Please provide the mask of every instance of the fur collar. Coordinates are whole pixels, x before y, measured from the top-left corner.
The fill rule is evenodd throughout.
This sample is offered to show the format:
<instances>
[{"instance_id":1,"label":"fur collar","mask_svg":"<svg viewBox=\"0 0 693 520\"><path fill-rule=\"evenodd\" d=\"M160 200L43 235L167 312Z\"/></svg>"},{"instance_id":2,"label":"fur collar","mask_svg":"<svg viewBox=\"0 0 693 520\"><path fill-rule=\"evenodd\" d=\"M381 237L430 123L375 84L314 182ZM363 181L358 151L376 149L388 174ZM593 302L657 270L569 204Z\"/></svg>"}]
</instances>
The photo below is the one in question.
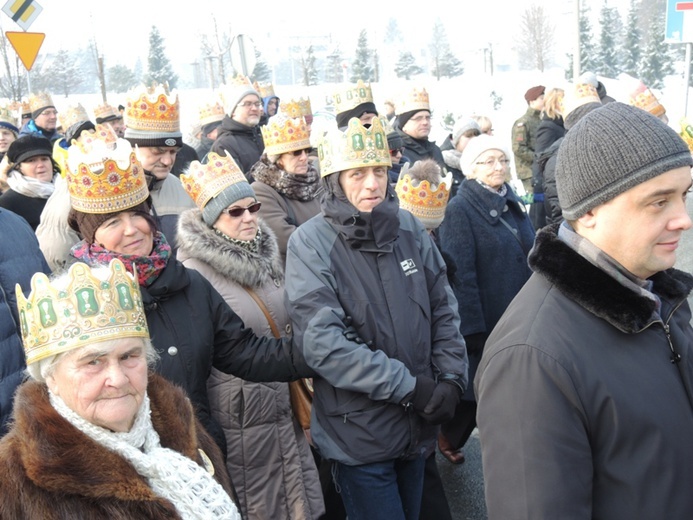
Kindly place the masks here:
<instances>
[{"instance_id":1,"label":"fur collar","mask_svg":"<svg viewBox=\"0 0 693 520\"><path fill-rule=\"evenodd\" d=\"M266 153L264 153L251 169L250 174L255 181L261 182L271 187L287 198L302 201L307 201L312 200L321 193L320 180L319 174L311 161L308 162L308 170L306 174L290 174L285 171L275 163L270 162Z\"/></svg>"},{"instance_id":2,"label":"fur collar","mask_svg":"<svg viewBox=\"0 0 693 520\"><path fill-rule=\"evenodd\" d=\"M630 290L606 273L581 256L558 238L557 231L560 223L542 229L537 233L534 247L529 256L529 264L532 269L545 277L568 297L593 314L603 319L624 332L631 333L640 331L652 321L652 315L656 308L655 302ZM675 269L668 269L651 277L654 293L675 305L687 297L693 287L693 276Z\"/></svg>"},{"instance_id":3,"label":"fur collar","mask_svg":"<svg viewBox=\"0 0 693 520\"><path fill-rule=\"evenodd\" d=\"M262 234L257 254L243 249L220 236L202 220L200 209L192 209L180 214L177 237L178 245L178 258L182 260L189 258L196 259L208 265L223 276L244 287L258 288L274 280L283 281L283 268L275 235L269 227L259 218L258 221Z\"/></svg>"}]
</instances>

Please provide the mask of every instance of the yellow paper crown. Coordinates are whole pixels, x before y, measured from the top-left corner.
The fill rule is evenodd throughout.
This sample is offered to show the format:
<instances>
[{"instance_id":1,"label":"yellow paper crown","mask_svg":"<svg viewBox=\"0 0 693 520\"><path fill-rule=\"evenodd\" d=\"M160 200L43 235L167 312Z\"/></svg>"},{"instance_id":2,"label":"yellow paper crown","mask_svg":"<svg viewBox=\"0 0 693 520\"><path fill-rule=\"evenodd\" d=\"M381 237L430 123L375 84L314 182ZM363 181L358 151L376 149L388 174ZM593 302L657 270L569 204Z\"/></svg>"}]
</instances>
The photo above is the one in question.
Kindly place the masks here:
<instances>
[{"instance_id":1,"label":"yellow paper crown","mask_svg":"<svg viewBox=\"0 0 693 520\"><path fill-rule=\"evenodd\" d=\"M572 89L566 89L563 100L563 117L566 118L573 111L577 108L586 104L594 102L599 103L601 102L596 87L588 83L576 84Z\"/></svg>"},{"instance_id":2,"label":"yellow paper crown","mask_svg":"<svg viewBox=\"0 0 693 520\"><path fill-rule=\"evenodd\" d=\"M256 82L252 85L259 94L261 98L271 97L275 97L274 87L272 83L260 83Z\"/></svg>"},{"instance_id":3,"label":"yellow paper crown","mask_svg":"<svg viewBox=\"0 0 693 520\"><path fill-rule=\"evenodd\" d=\"M431 182L416 178L405 170L400 175L395 190L398 196L401 208L410 212L420 220L427 229L435 229L443 221L452 183L452 175L449 171L437 186L432 186Z\"/></svg>"},{"instance_id":4,"label":"yellow paper crown","mask_svg":"<svg viewBox=\"0 0 693 520\"><path fill-rule=\"evenodd\" d=\"M206 165L197 160L191 162L186 174L181 174L180 179L185 190L199 208L203 209L209 201L229 186L241 182L248 182L246 177L227 151L224 157L210 151Z\"/></svg>"},{"instance_id":5,"label":"yellow paper crown","mask_svg":"<svg viewBox=\"0 0 693 520\"><path fill-rule=\"evenodd\" d=\"M119 118L122 116L115 107L107 103L99 105L94 108L94 115L96 120L103 120L109 118Z\"/></svg>"},{"instance_id":6,"label":"yellow paper crown","mask_svg":"<svg viewBox=\"0 0 693 520\"><path fill-rule=\"evenodd\" d=\"M222 105L218 100L213 103L207 103L201 106L199 110L199 125L204 126L208 124L220 121L225 117L225 111Z\"/></svg>"},{"instance_id":7,"label":"yellow paper crown","mask_svg":"<svg viewBox=\"0 0 693 520\"><path fill-rule=\"evenodd\" d=\"M310 99L302 97L298 99L291 99L287 101L281 101L280 104L279 111L290 118L297 118L309 116L312 116L312 111Z\"/></svg>"},{"instance_id":8,"label":"yellow paper crown","mask_svg":"<svg viewBox=\"0 0 693 520\"><path fill-rule=\"evenodd\" d=\"M304 118L289 118L284 114L281 113L270 118L268 124L261 127L262 135L265 147L265 153L269 155L280 155L284 153L311 147L310 140L310 132Z\"/></svg>"},{"instance_id":9,"label":"yellow paper crown","mask_svg":"<svg viewBox=\"0 0 693 520\"><path fill-rule=\"evenodd\" d=\"M98 140L103 141L107 146L110 149L114 148L118 138L111 126L107 124L96 124L94 130L83 130L77 138L73 140L73 145L77 139L84 144L84 149L89 149L94 146L93 141Z\"/></svg>"},{"instance_id":10,"label":"yellow paper crown","mask_svg":"<svg viewBox=\"0 0 693 520\"><path fill-rule=\"evenodd\" d=\"M682 117L679 122L681 130L679 134L687 145L689 149L693 153L693 126L687 117Z\"/></svg>"},{"instance_id":11,"label":"yellow paper crown","mask_svg":"<svg viewBox=\"0 0 693 520\"><path fill-rule=\"evenodd\" d=\"M425 88L419 88L415 87L403 94L396 106L396 114L398 115L413 111L418 111L425 110L430 111L429 95Z\"/></svg>"},{"instance_id":12,"label":"yellow paper crown","mask_svg":"<svg viewBox=\"0 0 693 520\"><path fill-rule=\"evenodd\" d=\"M358 118L351 118L344 133L336 129L332 129L324 134L318 143L318 152L321 174L322 178L330 174L354 168L380 166L391 167L391 160L386 135L378 118L373 119L369 128L364 127Z\"/></svg>"},{"instance_id":13,"label":"yellow paper crown","mask_svg":"<svg viewBox=\"0 0 693 520\"><path fill-rule=\"evenodd\" d=\"M167 85L160 84L149 88L141 86L129 92L126 98L125 113L125 124L128 129L138 132L152 132L175 133L180 132L180 109L178 95L175 91L169 93Z\"/></svg>"},{"instance_id":14,"label":"yellow paper crown","mask_svg":"<svg viewBox=\"0 0 693 520\"><path fill-rule=\"evenodd\" d=\"M41 92L37 94L31 94L29 98L29 104L30 112L32 113L40 109L51 106L55 106L51 97L47 92Z\"/></svg>"},{"instance_id":15,"label":"yellow paper crown","mask_svg":"<svg viewBox=\"0 0 693 520\"><path fill-rule=\"evenodd\" d=\"M361 79L355 85L351 84L341 88L333 97L336 114L342 113L355 108L359 105L368 102L373 103L373 97L370 82L367 86Z\"/></svg>"},{"instance_id":16,"label":"yellow paper crown","mask_svg":"<svg viewBox=\"0 0 693 520\"><path fill-rule=\"evenodd\" d=\"M87 121L90 119L85 108L79 103L76 105L71 106L65 111L60 113L59 118L63 130L66 130L74 124Z\"/></svg>"},{"instance_id":17,"label":"yellow paper crown","mask_svg":"<svg viewBox=\"0 0 693 520\"><path fill-rule=\"evenodd\" d=\"M106 136L101 140L102 133L93 133L94 139L87 141L74 141L68 150L67 172L66 176L72 207L80 212L94 214L105 214L123 211L136 206L147 200L149 193L144 175L144 171L129 142L123 139L117 139L115 149Z\"/></svg>"},{"instance_id":18,"label":"yellow paper crown","mask_svg":"<svg viewBox=\"0 0 693 520\"><path fill-rule=\"evenodd\" d=\"M637 88L629 95L629 103L633 106L635 106L652 114L657 117L664 115L666 111L663 105L658 100L652 91L641 82L640 82Z\"/></svg>"},{"instance_id":19,"label":"yellow paper crown","mask_svg":"<svg viewBox=\"0 0 693 520\"><path fill-rule=\"evenodd\" d=\"M9 106L0 106L0 123L5 123L13 126L17 131L17 119Z\"/></svg>"},{"instance_id":20,"label":"yellow paper crown","mask_svg":"<svg viewBox=\"0 0 693 520\"><path fill-rule=\"evenodd\" d=\"M27 365L48 357L95 343L115 339L133 337L150 338L138 283L119 259L113 259L107 267L92 270L88 265L80 262L73 264L66 275L66 286L55 287L44 273L36 273L31 280L31 292L26 299L20 287L16 284L16 295Z\"/></svg>"}]
</instances>

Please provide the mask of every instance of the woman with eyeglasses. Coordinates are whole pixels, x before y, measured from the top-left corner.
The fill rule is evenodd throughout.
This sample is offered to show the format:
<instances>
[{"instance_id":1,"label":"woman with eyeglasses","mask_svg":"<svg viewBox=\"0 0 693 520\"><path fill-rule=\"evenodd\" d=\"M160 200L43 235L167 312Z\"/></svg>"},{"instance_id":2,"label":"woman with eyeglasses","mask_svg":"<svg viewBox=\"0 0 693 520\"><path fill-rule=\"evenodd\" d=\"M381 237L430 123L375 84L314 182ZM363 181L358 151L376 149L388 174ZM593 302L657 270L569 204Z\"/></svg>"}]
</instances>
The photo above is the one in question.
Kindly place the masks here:
<instances>
[{"instance_id":1,"label":"woman with eyeglasses","mask_svg":"<svg viewBox=\"0 0 693 520\"><path fill-rule=\"evenodd\" d=\"M322 191L319 181L319 173L308 155L311 149L310 138L310 131L303 117L291 118L281 113L269 119L268 125L261 127L265 149L259 160L252 168L251 175L255 181L252 185L258 201L263 204L259 214L276 236L282 263L285 264L287 244L290 236L297 227L320 212L320 195Z\"/></svg>"},{"instance_id":2,"label":"woman with eyeglasses","mask_svg":"<svg viewBox=\"0 0 693 520\"><path fill-rule=\"evenodd\" d=\"M462 453L453 453L462 448L476 426L476 403L472 381L482 355L485 342L506 308L532 274L526 260L534 240L534 230L522 202L505 180L509 173L510 153L505 144L498 138L483 134L470 140L462 153L460 164L467 177L461 184L457 193L448 203L444 219L438 233L441 249L455 264L457 280L452 286L458 302L460 318L460 329L465 339L469 360L469 384L453 420L442 427L438 445L449 460L464 460Z\"/></svg>"},{"instance_id":3,"label":"woman with eyeglasses","mask_svg":"<svg viewBox=\"0 0 693 520\"><path fill-rule=\"evenodd\" d=\"M231 156L221 157L211 152L207 164L193 162L188 174L182 177L184 186L199 207L181 214L177 237L179 244L178 257L186 267L196 270L209 281L247 325L259 336L291 336L291 329L284 303L284 269L274 233L260 217L262 205ZM246 520L277 519L315 519L325 512L317 470L306 438L292 411L288 383L253 383L213 369L208 384L212 415L223 428L228 448L227 467L238 494L241 512Z\"/></svg>"}]
</instances>

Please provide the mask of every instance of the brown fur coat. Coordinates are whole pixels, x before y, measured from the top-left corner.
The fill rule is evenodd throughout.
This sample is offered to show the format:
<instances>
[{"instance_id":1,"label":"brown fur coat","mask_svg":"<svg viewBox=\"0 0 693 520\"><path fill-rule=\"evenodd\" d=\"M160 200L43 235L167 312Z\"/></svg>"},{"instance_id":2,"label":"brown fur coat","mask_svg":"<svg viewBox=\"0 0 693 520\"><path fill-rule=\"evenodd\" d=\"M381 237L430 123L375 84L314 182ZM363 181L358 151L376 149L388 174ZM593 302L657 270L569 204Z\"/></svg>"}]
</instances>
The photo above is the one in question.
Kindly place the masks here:
<instances>
[{"instance_id":1,"label":"brown fur coat","mask_svg":"<svg viewBox=\"0 0 693 520\"><path fill-rule=\"evenodd\" d=\"M144 478L138 474L132 465L120 456L97 444L61 417L50 404L46 384L30 381L19 387L14 404L14 422L9 433L0 442L0 520L36 519L46 520L103 519L116 520L135 519L169 520L181 518L172 504L154 494ZM153 426L160 436L162 446L175 450L203 465L197 448L202 449L214 463L215 477L232 497L233 495L220 450L195 418L190 402L181 390L155 374L150 374L148 390L151 405Z\"/></svg>"}]
</instances>

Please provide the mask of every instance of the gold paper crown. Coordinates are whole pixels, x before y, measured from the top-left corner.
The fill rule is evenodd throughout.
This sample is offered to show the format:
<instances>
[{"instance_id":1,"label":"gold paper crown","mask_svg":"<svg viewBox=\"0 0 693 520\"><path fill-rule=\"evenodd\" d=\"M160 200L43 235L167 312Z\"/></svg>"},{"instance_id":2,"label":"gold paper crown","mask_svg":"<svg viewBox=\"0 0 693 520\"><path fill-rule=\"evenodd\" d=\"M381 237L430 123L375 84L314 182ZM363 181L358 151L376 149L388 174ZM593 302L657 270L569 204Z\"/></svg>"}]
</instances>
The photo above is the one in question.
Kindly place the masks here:
<instances>
[{"instance_id":1,"label":"gold paper crown","mask_svg":"<svg viewBox=\"0 0 693 520\"><path fill-rule=\"evenodd\" d=\"M302 97L298 99L291 99L287 101L281 101L280 104L279 111L291 118L298 118L308 116L312 116L312 111L310 99L306 99Z\"/></svg>"},{"instance_id":2,"label":"gold paper crown","mask_svg":"<svg viewBox=\"0 0 693 520\"><path fill-rule=\"evenodd\" d=\"M681 130L679 134L687 145L689 149L693 153L693 126L689 120L684 116L679 122Z\"/></svg>"},{"instance_id":3,"label":"gold paper crown","mask_svg":"<svg viewBox=\"0 0 693 520\"><path fill-rule=\"evenodd\" d=\"M209 201L229 186L241 182L248 182L246 177L226 150L226 156L221 156L213 152L209 152L207 163L203 164L199 161L192 161L186 173L181 175L180 179L185 190L199 208L203 209Z\"/></svg>"},{"instance_id":4,"label":"gold paper crown","mask_svg":"<svg viewBox=\"0 0 693 520\"><path fill-rule=\"evenodd\" d=\"M396 114L398 115L413 111L417 111L426 110L430 112L429 95L425 88L419 88L415 87L402 95L396 107Z\"/></svg>"},{"instance_id":5,"label":"gold paper crown","mask_svg":"<svg viewBox=\"0 0 693 520\"><path fill-rule=\"evenodd\" d=\"M596 89L592 84L586 83L576 85L571 89L566 89L563 100L563 117L565 118L574 110L579 107L592 102L601 103L600 99Z\"/></svg>"},{"instance_id":6,"label":"gold paper crown","mask_svg":"<svg viewBox=\"0 0 693 520\"><path fill-rule=\"evenodd\" d=\"M389 168L392 165L386 135L378 118L373 119L369 128L365 128L357 118L351 118L344 132L334 129L326 132L318 142L318 154L322 178L333 173L360 167L385 166Z\"/></svg>"},{"instance_id":7,"label":"gold paper crown","mask_svg":"<svg viewBox=\"0 0 693 520\"><path fill-rule=\"evenodd\" d=\"M284 153L311 147L310 140L310 132L304 118L288 118L285 114L281 113L270 118L268 124L261 127L262 135L265 147L265 153L269 155L280 155Z\"/></svg>"},{"instance_id":8,"label":"gold paper crown","mask_svg":"<svg viewBox=\"0 0 693 520\"><path fill-rule=\"evenodd\" d=\"M55 106L51 97L47 92L43 92L36 94L31 94L29 98L29 104L30 112L32 113L40 109L50 106Z\"/></svg>"},{"instance_id":9,"label":"gold paper crown","mask_svg":"<svg viewBox=\"0 0 693 520\"><path fill-rule=\"evenodd\" d=\"M271 97L275 97L274 87L272 83L260 83L256 82L252 85L259 94L261 98Z\"/></svg>"},{"instance_id":10,"label":"gold paper crown","mask_svg":"<svg viewBox=\"0 0 693 520\"><path fill-rule=\"evenodd\" d=\"M63 130L66 130L74 124L80 122L84 122L90 119L85 108L79 103L75 106L70 106L65 112L61 112L59 118Z\"/></svg>"},{"instance_id":11,"label":"gold paper crown","mask_svg":"<svg viewBox=\"0 0 693 520\"><path fill-rule=\"evenodd\" d=\"M115 149L102 133L93 133L94 139L87 141L74 141L68 150L68 165L66 178L72 207L80 212L94 214L105 214L123 211L138 205L148 199L149 193L144 175L144 171L129 142L123 139L117 139Z\"/></svg>"},{"instance_id":12,"label":"gold paper crown","mask_svg":"<svg viewBox=\"0 0 693 520\"><path fill-rule=\"evenodd\" d=\"M94 113L95 119L99 119L103 120L107 118L111 118L115 117L120 119L121 115L115 107L107 103L105 103L94 107Z\"/></svg>"},{"instance_id":13,"label":"gold paper crown","mask_svg":"<svg viewBox=\"0 0 693 520\"><path fill-rule=\"evenodd\" d=\"M125 122L128 129L135 131L172 133L180 132L180 111L178 94L174 92L169 93L167 85L160 84L149 88L141 86L129 92L126 98L125 113Z\"/></svg>"},{"instance_id":14,"label":"gold paper crown","mask_svg":"<svg viewBox=\"0 0 693 520\"><path fill-rule=\"evenodd\" d=\"M635 90L635 91L630 94L629 99L630 105L635 106L652 114L657 117L663 116L666 112L664 107L657 99L652 91L641 82Z\"/></svg>"},{"instance_id":15,"label":"gold paper crown","mask_svg":"<svg viewBox=\"0 0 693 520\"><path fill-rule=\"evenodd\" d=\"M232 77L230 82L227 86L232 88L243 87L247 87L253 89L255 88L251 81L249 77L242 74L237 74L233 77Z\"/></svg>"},{"instance_id":16,"label":"gold paper crown","mask_svg":"<svg viewBox=\"0 0 693 520\"><path fill-rule=\"evenodd\" d=\"M214 104L207 103L201 106L199 110L199 125L202 126L223 120L225 116L225 112L223 106L219 101L215 101Z\"/></svg>"},{"instance_id":17,"label":"gold paper crown","mask_svg":"<svg viewBox=\"0 0 693 520\"><path fill-rule=\"evenodd\" d=\"M334 94L333 99L336 113L342 113L355 108L359 105L368 102L373 103L373 97L370 82L367 86L361 79L354 85L348 85Z\"/></svg>"},{"instance_id":18,"label":"gold paper crown","mask_svg":"<svg viewBox=\"0 0 693 520\"><path fill-rule=\"evenodd\" d=\"M27 365L48 357L95 343L115 339L133 337L150 338L138 283L119 259L113 259L108 266L97 271L80 262L73 264L66 274L66 287L55 287L44 273L36 273L31 280L31 292L26 299L20 287L16 284L16 295Z\"/></svg>"},{"instance_id":19,"label":"gold paper crown","mask_svg":"<svg viewBox=\"0 0 693 520\"><path fill-rule=\"evenodd\" d=\"M426 228L431 229L438 227L443 220L452 184L452 175L449 171L434 190L428 180L416 179L405 170L400 176L396 185L395 190L398 196L401 208L410 212L422 222Z\"/></svg>"},{"instance_id":20,"label":"gold paper crown","mask_svg":"<svg viewBox=\"0 0 693 520\"><path fill-rule=\"evenodd\" d=\"M94 146L93 141L98 140L103 141L107 146L107 148L112 149L117 141L117 135L110 125L106 124L96 124L94 130L83 130L77 138L73 139L73 143L77 140L83 143L83 149L90 149Z\"/></svg>"},{"instance_id":21,"label":"gold paper crown","mask_svg":"<svg viewBox=\"0 0 693 520\"><path fill-rule=\"evenodd\" d=\"M10 106L2 106L0 109L0 121L11 125L17 128L17 119L14 114Z\"/></svg>"}]
</instances>

